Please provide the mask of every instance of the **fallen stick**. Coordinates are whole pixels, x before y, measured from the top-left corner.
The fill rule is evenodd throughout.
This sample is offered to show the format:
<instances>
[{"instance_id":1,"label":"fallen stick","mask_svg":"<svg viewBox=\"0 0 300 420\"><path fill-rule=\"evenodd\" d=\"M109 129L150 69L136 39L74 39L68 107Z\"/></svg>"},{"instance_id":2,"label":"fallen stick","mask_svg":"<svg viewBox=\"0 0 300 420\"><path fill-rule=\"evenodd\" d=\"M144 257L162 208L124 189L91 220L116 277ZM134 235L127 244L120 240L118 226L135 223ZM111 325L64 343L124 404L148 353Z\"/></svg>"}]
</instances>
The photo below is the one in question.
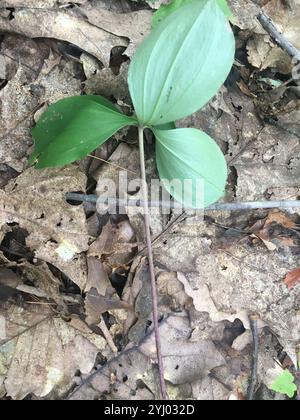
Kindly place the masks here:
<instances>
[{"instance_id":1,"label":"fallen stick","mask_svg":"<svg viewBox=\"0 0 300 420\"><path fill-rule=\"evenodd\" d=\"M279 31L275 26L270 17L265 13L261 11L257 17L258 20L267 33L268 33L277 45L283 50L288 53L289 56L294 59L298 62L300 62L300 51L289 41L285 38L283 34L279 32Z\"/></svg>"},{"instance_id":2,"label":"fallen stick","mask_svg":"<svg viewBox=\"0 0 300 420\"><path fill-rule=\"evenodd\" d=\"M148 204L150 208L164 208L188 210L204 210L205 212L216 211L239 211L244 210L267 209L278 208L282 209L295 208L300 208L300 200L279 200L275 201L256 201L242 202L220 203L214 204L209 206L204 209L184 208L180 203L164 201L150 201ZM143 200L121 199L110 199L98 197L95 195L88 195L77 193L67 193L66 198L68 201L75 202L80 202L97 203L107 205L130 206L143 207Z\"/></svg>"},{"instance_id":3,"label":"fallen stick","mask_svg":"<svg viewBox=\"0 0 300 420\"><path fill-rule=\"evenodd\" d=\"M247 396L247 400L251 400L251 402L254 398L255 390L257 383L258 360L259 349L258 326L258 315L254 314L253 314L249 316L250 323L250 327L252 332L253 340L252 360L251 367L251 375Z\"/></svg>"}]
</instances>

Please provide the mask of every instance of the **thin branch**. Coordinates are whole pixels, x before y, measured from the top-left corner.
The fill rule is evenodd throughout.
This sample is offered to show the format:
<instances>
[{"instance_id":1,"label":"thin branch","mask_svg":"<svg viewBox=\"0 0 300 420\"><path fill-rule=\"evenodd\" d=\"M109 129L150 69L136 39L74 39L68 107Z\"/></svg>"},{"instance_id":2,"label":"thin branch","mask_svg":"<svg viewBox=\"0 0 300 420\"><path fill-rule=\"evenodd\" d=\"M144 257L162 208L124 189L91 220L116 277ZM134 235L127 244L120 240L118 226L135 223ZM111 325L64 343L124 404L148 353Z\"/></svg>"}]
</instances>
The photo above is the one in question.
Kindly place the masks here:
<instances>
[{"instance_id":1,"label":"thin branch","mask_svg":"<svg viewBox=\"0 0 300 420\"><path fill-rule=\"evenodd\" d=\"M257 322L259 318L257 314L253 314L249 316L250 321L250 325L252 333L253 339L252 361L251 366L251 377L247 395L247 400L251 400L251 402L254 398L254 395L257 382L258 359L259 348L258 327L258 322Z\"/></svg>"},{"instance_id":2,"label":"thin branch","mask_svg":"<svg viewBox=\"0 0 300 420\"><path fill-rule=\"evenodd\" d=\"M280 200L276 201L256 201L242 202L220 203L214 204L205 208L203 212L220 211L238 211L245 210L266 209L279 208L283 209L294 208L300 208L300 200ZM66 199L70 201L76 201L105 204L124 206L138 206L140 207L144 205L144 201L142 199L138 204L136 200L132 200L108 198L102 198L95 195L88 195L76 193L67 193ZM181 204L176 202L160 201L152 201L148 202L148 208L164 208L188 210L197 210L195 209L183 208ZM204 209L197 209L200 210Z\"/></svg>"},{"instance_id":3,"label":"thin branch","mask_svg":"<svg viewBox=\"0 0 300 420\"><path fill-rule=\"evenodd\" d=\"M132 174L137 175L137 173L131 170L125 168L121 166L109 161L93 155L89 154L87 156L96 160L98 160L111 166L113 166L117 168L127 172L131 172Z\"/></svg>"},{"instance_id":4,"label":"thin branch","mask_svg":"<svg viewBox=\"0 0 300 420\"><path fill-rule=\"evenodd\" d=\"M114 342L110 333L102 316L101 314L100 317L100 322L98 325L98 326L101 330L110 348L113 352L114 353L118 353L118 350L114 343Z\"/></svg>"},{"instance_id":5,"label":"thin branch","mask_svg":"<svg viewBox=\"0 0 300 420\"><path fill-rule=\"evenodd\" d=\"M268 33L278 46L283 50L287 52L290 57L300 62L300 51L289 41L283 36L275 26L272 21L270 17L265 13L261 11L257 17L258 20L267 33Z\"/></svg>"},{"instance_id":6,"label":"thin branch","mask_svg":"<svg viewBox=\"0 0 300 420\"><path fill-rule=\"evenodd\" d=\"M145 164L143 127L138 127L139 137L139 147L140 161L142 186L144 217L145 233L148 252L148 256L149 268L151 284L152 306L153 324L155 336L156 348L158 365L160 389L162 399L166 400L167 396L166 387L164 379L164 371L159 328L158 317L158 305L156 281L155 277L153 256L150 226L150 219L148 201L148 190L146 176Z\"/></svg>"}]
</instances>

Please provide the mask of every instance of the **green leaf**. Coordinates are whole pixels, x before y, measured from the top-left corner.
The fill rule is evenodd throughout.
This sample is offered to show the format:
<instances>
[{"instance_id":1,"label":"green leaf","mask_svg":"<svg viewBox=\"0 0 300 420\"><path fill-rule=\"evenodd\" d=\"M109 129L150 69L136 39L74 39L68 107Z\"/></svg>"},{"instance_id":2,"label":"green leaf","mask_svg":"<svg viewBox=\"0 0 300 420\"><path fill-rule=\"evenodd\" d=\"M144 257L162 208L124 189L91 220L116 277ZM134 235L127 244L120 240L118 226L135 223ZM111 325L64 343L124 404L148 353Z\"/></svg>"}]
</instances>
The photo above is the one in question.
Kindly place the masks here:
<instances>
[{"instance_id":1,"label":"green leaf","mask_svg":"<svg viewBox=\"0 0 300 420\"><path fill-rule=\"evenodd\" d=\"M233 63L235 42L229 23L215 0L193 0L167 17L155 28L138 49L130 65L128 79L130 91L139 124L146 126L158 125L182 118L196 111L211 99L225 80Z\"/></svg>"},{"instance_id":2,"label":"green leaf","mask_svg":"<svg viewBox=\"0 0 300 420\"><path fill-rule=\"evenodd\" d=\"M174 122L171 122L163 124L153 127L153 129L164 130L169 130L176 129L176 126Z\"/></svg>"},{"instance_id":3,"label":"green leaf","mask_svg":"<svg viewBox=\"0 0 300 420\"><path fill-rule=\"evenodd\" d=\"M178 201L187 207L198 208L203 208L213 203L223 196L225 188L227 176L227 167L225 159L220 149L213 139L203 132L193 128L182 128L173 130L153 130L157 140L156 145L156 159L159 175L167 191ZM182 190L175 191L170 188L169 182L176 179L180 180L182 184L186 180L192 179L193 185L186 187L184 192L185 196L182 195ZM203 196L201 196L201 191L197 189L197 180L203 183Z\"/></svg>"},{"instance_id":4,"label":"green leaf","mask_svg":"<svg viewBox=\"0 0 300 420\"><path fill-rule=\"evenodd\" d=\"M297 390L297 386L294 383L294 378L292 374L287 370L284 370L271 385L271 389L276 392L283 394L285 394L289 397L292 398Z\"/></svg>"},{"instance_id":5,"label":"green leaf","mask_svg":"<svg viewBox=\"0 0 300 420\"><path fill-rule=\"evenodd\" d=\"M29 163L31 164L37 161L36 168L60 166L67 164L84 157L102 144L116 132L121 128L127 125L135 125L137 122L134 118L126 116L121 113L108 101L102 97L94 95L87 96L76 96L63 99L48 107L39 120L37 124L32 130L32 135L35 141L35 149L33 154L30 158Z\"/></svg>"},{"instance_id":6,"label":"green leaf","mask_svg":"<svg viewBox=\"0 0 300 420\"><path fill-rule=\"evenodd\" d=\"M161 5L159 9L154 13L152 21L152 28L154 28L163 20L169 15L179 8L180 7L185 4L192 1L193 0L173 0L168 3L170 4ZM232 12L226 0L217 0L217 2L219 6L227 18L231 20L233 16ZM198 1L202 1L204 0L200 0Z\"/></svg>"}]
</instances>

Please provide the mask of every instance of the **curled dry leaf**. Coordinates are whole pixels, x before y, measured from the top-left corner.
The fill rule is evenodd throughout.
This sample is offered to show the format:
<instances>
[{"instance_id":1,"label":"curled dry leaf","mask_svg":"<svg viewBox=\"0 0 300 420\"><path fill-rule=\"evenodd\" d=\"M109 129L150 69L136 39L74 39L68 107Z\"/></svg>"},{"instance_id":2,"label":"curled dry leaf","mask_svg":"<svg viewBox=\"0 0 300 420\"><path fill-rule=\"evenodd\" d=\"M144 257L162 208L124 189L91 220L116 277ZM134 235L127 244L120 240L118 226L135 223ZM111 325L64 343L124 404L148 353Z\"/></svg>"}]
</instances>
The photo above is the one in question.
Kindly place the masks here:
<instances>
[{"instance_id":1,"label":"curled dry leaf","mask_svg":"<svg viewBox=\"0 0 300 420\"><path fill-rule=\"evenodd\" d=\"M125 264L133 257L133 249L137 246L134 242L135 236L135 232L128 221L123 221L114 226L109 222L104 226L100 235L90 246L87 254L91 257L93 256L99 258L103 263L107 273L111 274L112 271Z\"/></svg>"},{"instance_id":2,"label":"curled dry leaf","mask_svg":"<svg viewBox=\"0 0 300 420\"><path fill-rule=\"evenodd\" d=\"M118 298L111 285L106 272L101 261L94 257L88 257L88 279L86 287L85 307L86 321L88 325L93 325L98 324L101 320L101 314L110 310L121 309L128 309L132 306L122 301Z\"/></svg>"},{"instance_id":3,"label":"curled dry leaf","mask_svg":"<svg viewBox=\"0 0 300 420\"><path fill-rule=\"evenodd\" d=\"M183 307L187 309L191 308L191 303L193 302L192 297L187 294L184 287L184 284L180 281L176 272L168 272L164 271L158 274L157 281L157 287L160 294L170 296L174 302L173 306L178 308Z\"/></svg>"},{"instance_id":4,"label":"curled dry leaf","mask_svg":"<svg viewBox=\"0 0 300 420\"><path fill-rule=\"evenodd\" d=\"M1 375L5 377L4 384L6 394L14 399L22 399L31 392L39 398L48 395L52 390L57 389L58 395L62 395L68 388L77 370L86 373L90 372L94 364L97 353L104 350L106 346L105 340L101 337L65 322L58 318L54 318L50 311L39 307L37 311L31 307L31 312L20 307L7 305L0 310L5 333L2 335L0 345Z\"/></svg>"},{"instance_id":5,"label":"curled dry leaf","mask_svg":"<svg viewBox=\"0 0 300 420\"><path fill-rule=\"evenodd\" d=\"M85 290L87 292L85 302L86 321L89 325L96 324L100 321L101 314L109 310L130 309L131 305L119 299L109 280L109 275L131 259L133 246L131 243L135 235L133 230L128 221L124 221L114 226L109 222L104 226L100 235L90 246L87 253L88 273L88 278Z\"/></svg>"},{"instance_id":6,"label":"curled dry leaf","mask_svg":"<svg viewBox=\"0 0 300 420\"><path fill-rule=\"evenodd\" d=\"M249 40L247 46L249 61L253 66L262 70L270 67L282 73L289 73L292 68L291 60L285 51L281 50L264 30L256 18L262 9L273 21L278 30L297 48L300 49L300 43L298 33L298 25L300 14L300 7L299 2L278 0L264 1L262 7L252 1L242 0L238 1L230 0L230 4L232 8L234 17L234 24L244 31Z\"/></svg>"}]
</instances>

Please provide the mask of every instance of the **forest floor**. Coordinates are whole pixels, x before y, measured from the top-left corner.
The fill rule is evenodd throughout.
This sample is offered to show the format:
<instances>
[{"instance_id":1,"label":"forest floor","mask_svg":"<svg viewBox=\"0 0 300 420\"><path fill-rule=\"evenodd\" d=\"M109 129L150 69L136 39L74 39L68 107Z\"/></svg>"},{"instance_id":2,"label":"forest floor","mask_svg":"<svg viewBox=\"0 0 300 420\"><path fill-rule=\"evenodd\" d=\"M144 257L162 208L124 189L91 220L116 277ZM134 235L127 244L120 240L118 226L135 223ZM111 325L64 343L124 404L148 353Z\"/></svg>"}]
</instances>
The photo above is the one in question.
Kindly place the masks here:
<instances>
[{"instance_id":1,"label":"forest floor","mask_svg":"<svg viewBox=\"0 0 300 420\"><path fill-rule=\"evenodd\" d=\"M127 0L77 0L73 3L60 0L0 0L0 350L0 399L159 399L154 333L152 329L150 281L144 245L143 216L128 210L127 215L100 216L92 203L66 202L67 192L95 193L100 180L106 177L116 181L121 170L127 169L129 181L139 173L138 139L135 128L124 129L86 159L61 168L38 170L28 167L27 160L34 147L30 131L46 106L68 96L86 94L102 94L130 115L132 107L127 84L128 66L137 46L150 31L153 12L162 2L139 2ZM170 399L221 400L247 399L253 353L253 340L249 316L256 314L259 345L257 379L255 385L255 399L288 399L287 395L273 392L272 385L286 368L293 374L300 395L298 371L300 331L300 209L272 209L229 212L206 212L204 217L159 213L151 218L165 378ZM267 0L259 2L230 0L237 48L234 66L225 84L211 102L200 111L178 122L177 126L201 128L215 139L226 156L230 172L224 202L280 200L298 200L300 196L300 86L293 77L295 66L289 56L273 42L255 17L263 9L287 39L299 50L300 1ZM150 134L147 138L147 165L149 177L155 172L154 144Z\"/></svg>"}]
</instances>

